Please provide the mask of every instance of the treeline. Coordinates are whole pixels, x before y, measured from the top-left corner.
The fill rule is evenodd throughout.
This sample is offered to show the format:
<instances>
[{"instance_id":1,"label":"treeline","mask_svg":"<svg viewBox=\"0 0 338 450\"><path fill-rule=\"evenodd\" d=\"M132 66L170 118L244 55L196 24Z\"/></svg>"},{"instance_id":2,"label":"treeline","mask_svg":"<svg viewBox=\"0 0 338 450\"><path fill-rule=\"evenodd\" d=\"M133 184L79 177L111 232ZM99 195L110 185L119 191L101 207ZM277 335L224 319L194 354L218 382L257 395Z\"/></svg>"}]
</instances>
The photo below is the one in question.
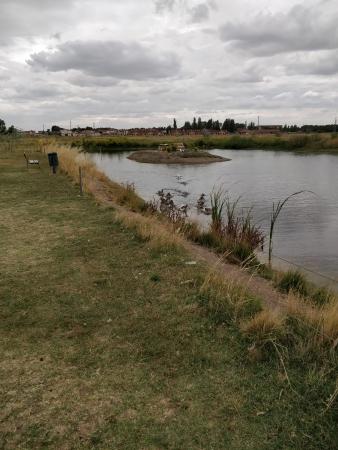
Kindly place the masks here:
<instances>
[{"instance_id":1,"label":"treeline","mask_svg":"<svg viewBox=\"0 0 338 450\"><path fill-rule=\"evenodd\" d=\"M4 120L0 118L0 135L7 134L14 134L16 131L15 127L12 124L11 126L7 128Z\"/></svg>"},{"instance_id":2,"label":"treeline","mask_svg":"<svg viewBox=\"0 0 338 450\"><path fill-rule=\"evenodd\" d=\"M338 129L336 124L333 124L329 125L304 125L300 127L296 125L286 125L285 124L281 131L288 132L293 132L314 133L333 133L337 131Z\"/></svg>"},{"instance_id":3,"label":"treeline","mask_svg":"<svg viewBox=\"0 0 338 450\"><path fill-rule=\"evenodd\" d=\"M236 132L239 129L247 128L246 124L241 123L237 123L232 119L228 118L223 121L225 122L221 122L218 120L213 120L211 117L208 121L203 121L200 117L198 118L194 117L191 123L189 120L184 123L183 127L179 128L181 130L187 130L185 131L194 130L199 130L226 131L232 133ZM174 120L173 126L168 126L167 131L169 129L178 130L176 118Z\"/></svg>"}]
</instances>

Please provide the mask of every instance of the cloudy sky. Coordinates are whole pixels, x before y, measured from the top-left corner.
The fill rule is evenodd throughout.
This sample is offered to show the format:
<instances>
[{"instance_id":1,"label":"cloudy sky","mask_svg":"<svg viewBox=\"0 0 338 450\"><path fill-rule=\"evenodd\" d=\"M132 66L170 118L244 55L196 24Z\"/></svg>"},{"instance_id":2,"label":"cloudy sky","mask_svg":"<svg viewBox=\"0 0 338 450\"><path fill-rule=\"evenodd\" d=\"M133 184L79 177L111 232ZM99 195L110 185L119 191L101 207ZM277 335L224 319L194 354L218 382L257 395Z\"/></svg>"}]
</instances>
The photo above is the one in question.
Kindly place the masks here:
<instances>
[{"instance_id":1,"label":"cloudy sky","mask_svg":"<svg viewBox=\"0 0 338 450\"><path fill-rule=\"evenodd\" d=\"M338 111L338 0L85 0L1 0L0 25L0 116L8 123L26 129L41 129L44 123L47 129L53 124L67 126L71 118L73 126L88 125L121 127L166 125L176 116L179 124L195 116L222 120L229 115L239 121L256 121L257 115L261 115L261 123L271 124L298 123L332 123Z\"/></svg>"}]
</instances>

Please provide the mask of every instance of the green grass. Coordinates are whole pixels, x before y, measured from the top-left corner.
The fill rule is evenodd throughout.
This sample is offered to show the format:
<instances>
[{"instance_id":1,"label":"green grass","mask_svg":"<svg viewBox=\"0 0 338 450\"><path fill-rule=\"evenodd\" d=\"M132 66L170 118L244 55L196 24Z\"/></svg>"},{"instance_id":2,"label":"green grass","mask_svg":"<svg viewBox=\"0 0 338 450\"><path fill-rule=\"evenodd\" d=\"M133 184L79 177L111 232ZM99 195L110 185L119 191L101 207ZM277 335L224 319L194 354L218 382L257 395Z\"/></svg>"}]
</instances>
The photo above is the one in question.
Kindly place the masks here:
<instances>
[{"instance_id":1,"label":"green grass","mask_svg":"<svg viewBox=\"0 0 338 450\"><path fill-rule=\"evenodd\" d=\"M160 143L173 143L183 142L188 149L211 149L215 148L222 149L254 149L277 150L304 152L338 152L338 136L329 134L281 134L279 135L227 135L193 136L189 135L179 136L165 136L111 137L73 138L58 138L59 142L70 143L75 146L79 146L88 152L108 152L106 153L143 149L157 149Z\"/></svg>"},{"instance_id":2,"label":"green grass","mask_svg":"<svg viewBox=\"0 0 338 450\"><path fill-rule=\"evenodd\" d=\"M0 304L0 449L39 449L190 449L270 450L275 449L336 449L336 412L334 408L322 415L325 402L332 391L332 383L316 388L317 379L305 368L297 365L290 367L289 375L299 395L290 390L277 360L251 363L247 355L248 343L230 323L215 321L201 302L201 285L206 273L204 267L185 265L192 258L179 249L153 251L148 242L116 220L114 209L101 207L88 194L80 198L77 187L63 174L51 175L44 154L36 153L35 141L21 141L14 152L7 152L0 146ZM24 150L43 161L41 170L34 167L27 169L22 154ZM245 315L252 313L257 307L250 303Z\"/></svg>"}]
</instances>

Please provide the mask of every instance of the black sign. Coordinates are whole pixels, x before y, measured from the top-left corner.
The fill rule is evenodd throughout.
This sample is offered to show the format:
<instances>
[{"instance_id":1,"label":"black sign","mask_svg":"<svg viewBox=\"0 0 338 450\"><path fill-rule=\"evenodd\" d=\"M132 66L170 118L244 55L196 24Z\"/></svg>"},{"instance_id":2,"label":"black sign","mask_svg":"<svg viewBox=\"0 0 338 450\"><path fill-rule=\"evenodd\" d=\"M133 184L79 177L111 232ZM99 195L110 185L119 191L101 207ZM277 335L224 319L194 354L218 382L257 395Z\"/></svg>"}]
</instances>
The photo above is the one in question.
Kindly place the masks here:
<instances>
[{"instance_id":1,"label":"black sign","mask_svg":"<svg viewBox=\"0 0 338 450\"><path fill-rule=\"evenodd\" d=\"M55 152L51 153L48 153L48 158L50 167L54 168L53 169L53 173L56 173L56 168L59 164L58 158L58 154Z\"/></svg>"}]
</instances>

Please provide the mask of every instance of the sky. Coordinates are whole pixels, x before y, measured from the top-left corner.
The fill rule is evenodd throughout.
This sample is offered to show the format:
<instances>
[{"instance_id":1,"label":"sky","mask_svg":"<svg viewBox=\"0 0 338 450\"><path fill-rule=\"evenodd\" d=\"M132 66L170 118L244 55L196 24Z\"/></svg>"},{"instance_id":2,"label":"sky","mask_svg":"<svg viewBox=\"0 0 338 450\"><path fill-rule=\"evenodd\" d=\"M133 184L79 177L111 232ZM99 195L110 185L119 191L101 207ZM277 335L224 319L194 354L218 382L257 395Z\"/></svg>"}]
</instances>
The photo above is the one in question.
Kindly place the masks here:
<instances>
[{"instance_id":1,"label":"sky","mask_svg":"<svg viewBox=\"0 0 338 450\"><path fill-rule=\"evenodd\" d=\"M239 122L256 121L259 114L261 124L286 124L333 123L338 112L338 7L335 0L71 0L1 0L0 23L0 118L22 129L48 129L54 124L68 128L71 120L72 126L86 126L126 128L169 125L176 116L179 126L196 116L221 120L230 117Z\"/></svg>"}]
</instances>

